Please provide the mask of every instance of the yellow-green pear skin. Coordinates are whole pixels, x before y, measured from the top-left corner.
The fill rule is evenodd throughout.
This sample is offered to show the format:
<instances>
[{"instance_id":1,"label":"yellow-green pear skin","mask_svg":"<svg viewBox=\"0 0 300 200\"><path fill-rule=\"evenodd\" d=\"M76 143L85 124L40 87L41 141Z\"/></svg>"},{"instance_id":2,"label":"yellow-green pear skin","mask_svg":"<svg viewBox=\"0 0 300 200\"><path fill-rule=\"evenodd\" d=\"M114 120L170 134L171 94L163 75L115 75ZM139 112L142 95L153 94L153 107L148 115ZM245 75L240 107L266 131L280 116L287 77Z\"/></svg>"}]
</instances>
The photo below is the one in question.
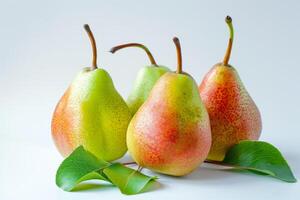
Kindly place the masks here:
<instances>
[{"instance_id":1,"label":"yellow-green pear skin","mask_svg":"<svg viewBox=\"0 0 300 200\"><path fill-rule=\"evenodd\" d=\"M78 146L82 145L89 151L99 158L109 161L115 160L123 156L127 150L126 143L126 131L131 118L131 114L128 107L125 102L116 90L114 86L111 78L105 70L101 69L90 70L90 68L85 68L79 73L57 105L53 116L52 125L52 135L56 145L62 155L67 156Z\"/></svg>"},{"instance_id":2,"label":"yellow-green pear skin","mask_svg":"<svg viewBox=\"0 0 300 200\"><path fill-rule=\"evenodd\" d=\"M135 81L133 89L130 94L127 100L127 103L132 114L134 115L141 105L145 102L148 97L151 90L155 84L158 79L164 74L169 71L170 71L167 67L161 66L155 66L151 65L153 66L147 66L142 68L139 72Z\"/></svg>"},{"instance_id":3,"label":"yellow-green pear skin","mask_svg":"<svg viewBox=\"0 0 300 200\"><path fill-rule=\"evenodd\" d=\"M160 78L153 88L148 98L134 116L129 125L127 133L127 141L128 149L132 157L139 165L161 173L176 176L180 176L185 175L191 172L199 166L204 161L208 154L211 143L211 136L209 119L208 114L201 100L196 83L189 75L168 72Z\"/></svg>"}]
</instances>

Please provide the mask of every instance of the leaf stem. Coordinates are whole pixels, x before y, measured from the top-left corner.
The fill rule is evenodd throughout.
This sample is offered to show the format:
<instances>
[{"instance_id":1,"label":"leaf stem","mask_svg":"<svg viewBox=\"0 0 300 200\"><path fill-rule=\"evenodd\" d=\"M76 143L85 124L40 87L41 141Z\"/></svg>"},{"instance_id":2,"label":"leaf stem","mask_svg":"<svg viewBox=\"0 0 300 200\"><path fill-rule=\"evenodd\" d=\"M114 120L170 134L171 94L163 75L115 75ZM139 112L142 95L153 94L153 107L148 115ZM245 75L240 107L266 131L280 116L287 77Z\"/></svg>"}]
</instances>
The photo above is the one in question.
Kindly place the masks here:
<instances>
[{"instance_id":1,"label":"leaf stem","mask_svg":"<svg viewBox=\"0 0 300 200\"><path fill-rule=\"evenodd\" d=\"M124 165L132 165L137 164L137 163L133 161L134 162L129 162L121 163Z\"/></svg>"},{"instance_id":2,"label":"leaf stem","mask_svg":"<svg viewBox=\"0 0 300 200\"><path fill-rule=\"evenodd\" d=\"M229 167L235 167L232 165L226 164L220 161L209 160L205 160L204 162L210 164L219 165Z\"/></svg>"},{"instance_id":3,"label":"leaf stem","mask_svg":"<svg viewBox=\"0 0 300 200\"><path fill-rule=\"evenodd\" d=\"M204 163L212 164L225 166L230 167L235 167L235 166L223 163L219 161L209 160L205 160ZM131 162L127 162L121 164L125 165L136 165L137 163L133 161Z\"/></svg>"},{"instance_id":4,"label":"leaf stem","mask_svg":"<svg viewBox=\"0 0 300 200\"><path fill-rule=\"evenodd\" d=\"M143 167L139 165L137 171L140 172L143 170Z\"/></svg>"}]
</instances>

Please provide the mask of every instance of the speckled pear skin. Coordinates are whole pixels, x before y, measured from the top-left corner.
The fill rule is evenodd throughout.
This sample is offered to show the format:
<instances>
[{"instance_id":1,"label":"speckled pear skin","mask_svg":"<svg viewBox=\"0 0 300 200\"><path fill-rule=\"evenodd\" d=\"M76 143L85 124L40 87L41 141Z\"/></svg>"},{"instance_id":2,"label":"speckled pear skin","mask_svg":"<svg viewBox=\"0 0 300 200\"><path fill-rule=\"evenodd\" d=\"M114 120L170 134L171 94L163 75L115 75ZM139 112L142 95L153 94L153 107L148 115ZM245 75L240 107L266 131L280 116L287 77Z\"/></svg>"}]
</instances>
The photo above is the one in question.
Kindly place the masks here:
<instances>
[{"instance_id":1,"label":"speckled pear skin","mask_svg":"<svg viewBox=\"0 0 300 200\"><path fill-rule=\"evenodd\" d=\"M101 69L90 70L90 68L84 68L77 76L58 103L55 110L52 121L52 135L59 152L64 156L68 156L77 146L82 145L89 151L99 158L109 161L115 160L123 156L127 150L126 143L126 131L131 118L131 114L128 107L125 102L114 87L111 77L105 70Z\"/></svg>"},{"instance_id":2,"label":"speckled pear skin","mask_svg":"<svg viewBox=\"0 0 300 200\"><path fill-rule=\"evenodd\" d=\"M208 159L213 160L222 161L228 149L242 140L258 140L260 136L262 128L262 124L260 112L244 86L236 70L231 66L225 66L220 63L214 66L206 75L199 88L200 94L209 114L212 134L212 146L209 153Z\"/></svg>"},{"instance_id":3,"label":"speckled pear skin","mask_svg":"<svg viewBox=\"0 0 300 200\"><path fill-rule=\"evenodd\" d=\"M205 159L209 151L211 144L211 135L209 119L206 109L201 100L196 83L189 75L166 72L157 82L153 88L148 98L135 115L129 125L127 132L127 141L128 149L132 157L139 165L161 173L176 176L180 176L188 174L200 165Z\"/></svg>"},{"instance_id":4,"label":"speckled pear skin","mask_svg":"<svg viewBox=\"0 0 300 200\"><path fill-rule=\"evenodd\" d=\"M136 112L145 101L148 97L151 90L158 79L164 74L169 71L170 71L167 67L163 66L155 66L151 65L153 66L147 66L142 68L139 72L135 81L133 89L130 94L127 100L127 104L133 116Z\"/></svg>"}]
</instances>

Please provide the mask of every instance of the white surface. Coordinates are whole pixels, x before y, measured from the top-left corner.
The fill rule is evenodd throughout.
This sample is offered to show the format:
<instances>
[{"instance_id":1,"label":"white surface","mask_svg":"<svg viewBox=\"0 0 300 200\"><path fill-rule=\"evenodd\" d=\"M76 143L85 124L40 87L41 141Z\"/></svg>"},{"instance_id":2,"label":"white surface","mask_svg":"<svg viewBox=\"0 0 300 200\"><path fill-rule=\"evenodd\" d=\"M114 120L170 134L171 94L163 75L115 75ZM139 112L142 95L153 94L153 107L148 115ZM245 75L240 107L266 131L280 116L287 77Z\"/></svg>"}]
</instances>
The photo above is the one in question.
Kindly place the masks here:
<instances>
[{"instance_id":1,"label":"white surface","mask_svg":"<svg viewBox=\"0 0 300 200\"><path fill-rule=\"evenodd\" d=\"M210 165L204 165L193 173L185 177L179 178L171 177L158 174L159 178L160 187L152 191L138 195L130 196L122 195L117 188L104 185L98 181L93 182L93 187L88 190L84 190L73 192L64 192L56 186L54 182L55 172L61 160L60 155L52 148L41 145L33 145L32 143L16 142L5 142L1 149L10 153L1 155L1 187L0 200L13 199L62 199L66 200L103 199L141 199L145 200L160 199L241 199L299 199L299 183L293 184L286 183L272 178L254 175L246 173L237 173L215 169ZM295 172L299 172L299 158L292 157L286 154ZM143 172L150 175L158 175L145 170Z\"/></svg>"},{"instance_id":2,"label":"white surface","mask_svg":"<svg viewBox=\"0 0 300 200\"><path fill-rule=\"evenodd\" d=\"M99 65L104 66L111 75L117 88L123 96L127 96L139 68L148 63L145 53L132 49L113 55L107 52L113 45L126 42L143 42L152 50L157 62L171 67L176 65L175 49L171 39L175 34L181 39L184 67L199 83L211 66L222 59L227 43L228 31L223 18L228 14L232 15L236 35L230 64L236 67L247 89L259 107L262 114L263 124L262 140L269 141L280 149L290 164L296 177L300 178L299 125L300 106L299 61L300 44L299 35L300 1L206 1L144 1L96 1L33 1L1 0L0 13L1 24L0 37L0 93L0 199L167 199L242 199L299 199L300 195L299 183L289 184L268 177L212 170L206 165L184 178L175 178L159 175L161 187L154 191L135 196L123 196L116 188L106 187L68 193L56 187L54 181L55 171L62 159L55 149L50 136L50 121L54 106L74 76L82 67L90 65L91 52L88 39L82 28L83 23L89 23L97 39L99 51Z\"/></svg>"}]
</instances>

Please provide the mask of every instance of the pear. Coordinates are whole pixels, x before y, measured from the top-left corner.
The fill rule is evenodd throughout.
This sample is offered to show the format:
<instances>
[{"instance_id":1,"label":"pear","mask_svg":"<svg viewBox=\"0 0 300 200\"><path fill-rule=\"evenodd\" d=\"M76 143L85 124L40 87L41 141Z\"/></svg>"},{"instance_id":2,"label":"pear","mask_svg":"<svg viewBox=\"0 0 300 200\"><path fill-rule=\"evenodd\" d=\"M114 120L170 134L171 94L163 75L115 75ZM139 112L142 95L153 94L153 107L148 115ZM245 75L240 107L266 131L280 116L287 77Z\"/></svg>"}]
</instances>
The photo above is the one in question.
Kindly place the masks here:
<instances>
[{"instance_id":1,"label":"pear","mask_svg":"<svg viewBox=\"0 0 300 200\"><path fill-rule=\"evenodd\" d=\"M199 87L200 94L209 114L212 134L212 146L209 153L208 159L212 160L221 161L224 159L225 154L230 147L242 140L258 140L260 136L262 128L262 123L260 113L256 105L248 93L239 76L238 73L234 67L228 64L230 57L234 34L231 17L227 15L226 22L229 25L230 35L229 43L227 49L223 62L215 65L205 76Z\"/></svg>"},{"instance_id":2,"label":"pear","mask_svg":"<svg viewBox=\"0 0 300 200\"><path fill-rule=\"evenodd\" d=\"M156 82L147 99L134 116L128 127L127 134L127 140L128 150L132 157L141 167L145 167L158 172L175 176L182 176L188 174L199 166L206 158L211 145L211 133L208 113L200 97L197 85L193 78L182 70L181 50L179 40L175 37L173 40L177 49L178 66L176 72L167 72Z\"/></svg>"},{"instance_id":3,"label":"pear","mask_svg":"<svg viewBox=\"0 0 300 200\"><path fill-rule=\"evenodd\" d=\"M138 73L137 77L134 83L133 89L130 93L130 94L127 100L127 104L133 116L139 108L145 101L147 99L150 92L156 82L162 75L168 71L171 71L166 67L161 65L157 65L157 64L154 58L148 48L142 44L138 43L127 43L129 44L125 44L113 47L109 52L114 53L119 50L124 48L131 47L136 47L140 48L144 50L148 56L151 63L151 65L143 67Z\"/></svg>"},{"instance_id":4,"label":"pear","mask_svg":"<svg viewBox=\"0 0 300 200\"><path fill-rule=\"evenodd\" d=\"M83 26L88 34L92 44L93 50L93 58L92 67L88 67L79 72L58 103L54 112L52 122L52 135L57 148L63 156L67 156L77 147L81 145L89 151L99 158L109 161L115 160L123 156L127 152L126 139L126 131L131 118L131 114L127 105L115 88L112 80L109 74L103 69L97 67L97 55L96 44L92 33L88 25Z\"/></svg>"}]
</instances>

